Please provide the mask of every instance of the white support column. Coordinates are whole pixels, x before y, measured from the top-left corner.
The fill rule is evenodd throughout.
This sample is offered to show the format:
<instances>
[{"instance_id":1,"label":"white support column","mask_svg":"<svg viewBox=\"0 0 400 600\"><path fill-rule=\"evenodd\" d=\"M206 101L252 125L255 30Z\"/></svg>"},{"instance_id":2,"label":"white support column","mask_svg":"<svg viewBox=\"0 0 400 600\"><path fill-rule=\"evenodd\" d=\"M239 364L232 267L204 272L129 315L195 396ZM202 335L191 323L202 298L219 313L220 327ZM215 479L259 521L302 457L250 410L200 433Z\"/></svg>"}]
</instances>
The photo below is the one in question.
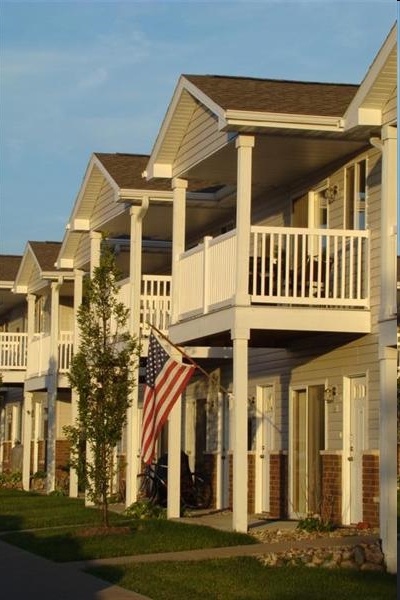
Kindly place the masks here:
<instances>
[{"instance_id":1,"label":"white support column","mask_svg":"<svg viewBox=\"0 0 400 600\"><path fill-rule=\"evenodd\" d=\"M29 490L30 484L30 473L31 451L32 425L32 394L28 392L24 391L23 420L23 438L22 442L23 446L23 459L22 478L23 490ZM35 303L36 297L32 294L28 294L26 298L28 306L27 313L27 353L29 353L29 347L34 335L35 321Z\"/></svg>"},{"instance_id":2,"label":"white support column","mask_svg":"<svg viewBox=\"0 0 400 600\"><path fill-rule=\"evenodd\" d=\"M397 237L396 225L397 221L397 128L387 125L382 128L382 165L381 214L381 258L380 262L381 282L381 290L379 323L380 365L380 512L380 533L388 571L394 574L397 570L397 542L396 527L397 509L396 500L397 478L397 462L395 449L397 444L397 323L396 271Z\"/></svg>"},{"instance_id":3,"label":"white support column","mask_svg":"<svg viewBox=\"0 0 400 600\"><path fill-rule=\"evenodd\" d=\"M101 232L91 231L90 234L90 276L93 277L95 268L100 267L101 249L101 244L102 236ZM89 464L93 462L93 455L92 450L88 442L86 442L86 462ZM88 495L87 490L85 490L85 506L93 506L94 502L90 499Z\"/></svg>"},{"instance_id":4,"label":"white support column","mask_svg":"<svg viewBox=\"0 0 400 600\"><path fill-rule=\"evenodd\" d=\"M251 198L252 176L252 149L254 146L254 136L239 135L236 141L237 155L237 197L236 220L236 294L235 305L249 305L249 292L248 287L249 273L250 240L251 218Z\"/></svg>"},{"instance_id":5,"label":"white support column","mask_svg":"<svg viewBox=\"0 0 400 600\"><path fill-rule=\"evenodd\" d=\"M381 212L381 258L380 262L381 278L381 309L380 320L397 317L397 295L396 291L397 271L397 232L396 228L397 220L397 128L390 126L383 126L382 131L382 183L380 208Z\"/></svg>"},{"instance_id":6,"label":"white support column","mask_svg":"<svg viewBox=\"0 0 400 600\"><path fill-rule=\"evenodd\" d=\"M388 571L392 573L397 572L397 503L396 499L397 479L397 465L395 449L397 445L397 401L397 348L381 348L380 357L380 392L381 402L380 425L380 535L382 542L382 548L385 558Z\"/></svg>"},{"instance_id":7,"label":"white support column","mask_svg":"<svg viewBox=\"0 0 400 600\"><path fill-rule=\"evenodd\" d=\"M248 443L248 424L248 350L249 330L237 330L232 331L233 349L233 425L232 440L233 462L233 530L241 532L247 532L248 526Z\"/></svg>"},{"instance_id":8,"label":"white support column","mask_svg":"<svg viewBox=\"0 0 400 600\"><path fill-rule=\"evenodd\" d=\"M30 465L31 451L32 429L32 393L24 391L23 418L23 430L22 435L23 453L22 476L22 481L23 489L28 491L30 487Z\"/></svg>"},{"instance_id":9,"label":"white support column","mask_svg":"<svg viewBox=\"0 0 400 600\"><path fill-rule=\"evenodd\" d=\"M50 350L48 384L48 430L47 453L47 472L46 489L47 493L55 489L56 451L56 439L57 413L56 409L57 393L58 365L58 345L59 323L59 291L61 286L62 280L51 283L51 316L50 339Z\"/></svg>"},{"instance_id":10,"label":"white support column","mask_svg":"<svg viewBox=\"0 0 400 600\"><path fill-rule=\"evenodd\" d=\"M41 438L43 425L43 419L42 402L35 402L35 406L34 413L35 414L34 427L35 431L34 435L33 460L33 473L36 473L38 471L39 457L39 442Z\"/></svg>"},{"instance_id":11,"label":"white support column","mask_svg":"<svg viewBox=\"0 0 400 600\"><path fill-rule=\"evenodd\" d=\"M101 244L102 236L101 232L91 231L90 234L90 273L92 277L93 275L94 269L100 265L101 248Z\"/></svg>"},{"instance_id":12,"label":"white support column","mask_svg":"<svg viewBox=\"0 0 400 600\"><path fill-rule=\"evenodd\" d=\"M182 397L179 397L171 411L168 420L168 472L167 489L168 493L167 508L167 518L180 518L180 501L181 479L181 441L182 411ZM175 351L171 357L178 362L182 361L182 356Z\"/></svg>"},{"instance_id":13,"label":"white support column","mask_svg":"<svg viewBox=\"0 0 400 600\"><path fill-rule=\"evenodd\" d=\"M142 200L142 206L132 206L130 210L130 307L130 317L129 326L131 335L136 336L139 342L140 334L140 310L142 267L142 223L149 206L149 199L146 195ZM126 494L125 503L127 507L137 500L137 475L140 469L140 459L139 436L140 427L138 406L139 388L139 372L140 364L138 363L135 372L135 385L131 393L131 404L127 412L126 459Z\"/></svg>"},{"instance_id":14,"label":"white support column","mask_svg":"<svg viewBox=\"0 0 400 600\"><path fill-rule=\"evenodd\" d=\"M172 178L173 198L173 235L172 239L173 243L172 252L172 288L171 297L172 301L171 322L176 324L179 314L179 295L182 291L180 285L179 256L185 249L185 233L186 211L186 197L187 181L182 179Z\"/></svg>"},{"instance_id":15,"label":"white support column","mask_svg":"<svg viewBox=\"0 0 400 600\"><path fill-rule=\"evenodd\" d=\"M79 348L79 340L80 332L77 319L78 310L82 302L83 292L83 271L76 269L74 272L74 298L73 302L74 320L74 352L76 353ZM76 470L70 467L69 476L69 497L78 497L78 474ZM71 389L71 424L75 425L78 418L78 395L75 389Z\"/></svg>"}]
</instances>

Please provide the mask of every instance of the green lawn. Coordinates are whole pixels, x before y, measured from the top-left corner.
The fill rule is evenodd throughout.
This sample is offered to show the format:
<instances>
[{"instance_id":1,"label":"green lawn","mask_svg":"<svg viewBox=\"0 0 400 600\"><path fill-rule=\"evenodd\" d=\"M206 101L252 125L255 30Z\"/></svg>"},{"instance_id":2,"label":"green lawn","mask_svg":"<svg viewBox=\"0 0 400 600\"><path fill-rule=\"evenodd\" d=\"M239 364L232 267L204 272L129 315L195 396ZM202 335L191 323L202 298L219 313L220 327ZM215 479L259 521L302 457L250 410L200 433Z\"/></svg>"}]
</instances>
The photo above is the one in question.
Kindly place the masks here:
<instances>
[{"instance_id":1,"label":"green lawn","mask_svg":"<svg viewBox=\"0 0 400 600\"><path fill-rule=\"evenodd\" d=\"M387 574L299 567L265 567L254 558L241 558L192 562L171 562L143 563L134 565L91 568L90 572L108 581L144 594L155 600L253 600L353 600L360 598L367 600L394 600L396 596L396 577ZM162 520L133 520L112 512L111 517L114 525L129 525L129 532L109 535L92 535L87 530L101 522L97 509L85 508L82 500L0 489L0 523L1 539L56 561L72 561L126 555L254 543L255 539L247 535L220 531L212 528ZM33 528L41 528L35 531L20 531Z\"/></svg>"},{"instance_id":2,"label":"green lawn","mask_svg":"<svg viewBox=\"0 0 400 600\"><path fill-rule=\"evenodd\" d=\"M226 546L256 543L255 539L249 535L222 531L207 527L162 520L147 520L130 519L115 513L109 514L114 525L129 525L129 532L103 535L96 534L90 535L89 529L100 523L99 513L96 509L84 507L83 501L70 499L65 497L47 496L12 490L0 490L0 528L2 540L58 562L150 553ZM34 531L22 531L20 530L38 528Z\"/></svg>"},{"instance_id":3,"label":"green lawn","mask_svg":"<svg viewBox=\"0 0 400 600\"><path fill-rule=\"evenodd\" d=\"M148 596L154 600L301 600L357 600L361 598L365 600L396 600L396 577L387 574L324 569L300 567L265 567L254 558L247 557L229 559L211 560L196 562L178 562L143 563L134 565L91 568L89 572L111 582Z\"/></svg>"}]
</instances>

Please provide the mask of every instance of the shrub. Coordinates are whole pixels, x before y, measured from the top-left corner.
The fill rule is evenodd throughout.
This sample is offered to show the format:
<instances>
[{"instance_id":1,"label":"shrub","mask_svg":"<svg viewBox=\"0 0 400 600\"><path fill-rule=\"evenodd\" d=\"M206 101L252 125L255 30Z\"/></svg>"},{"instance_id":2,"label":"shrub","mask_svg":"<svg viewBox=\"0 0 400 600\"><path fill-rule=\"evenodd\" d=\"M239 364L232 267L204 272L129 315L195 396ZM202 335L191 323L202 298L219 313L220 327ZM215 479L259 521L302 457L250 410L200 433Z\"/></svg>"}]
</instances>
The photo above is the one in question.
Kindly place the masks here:
<instances>
[{"instance_id":1,"label":"shrub","mask_svg":"<svg viewBox=\"0 0 400 600\"><path fill-rule=\"evenodd\" d=\"M297 530L298 529L309 532L325 532L334 530L335 528L334 524L330 521L326 521L322 520L320 516L310 516L300 520L297 526Z\"/></svg>"},{"instance_id":2,"label":"shrub","mask_svg":"<svg viewBox=\"0 0 400 600\"><path fill-rule=\"evenodd\" d=\"M138 519L166 519L166 510L158 505L154 504L148 500L140 500L135 502L125 509L124 514L127 516L132 517Z\"/></svg>"}]
</instances>

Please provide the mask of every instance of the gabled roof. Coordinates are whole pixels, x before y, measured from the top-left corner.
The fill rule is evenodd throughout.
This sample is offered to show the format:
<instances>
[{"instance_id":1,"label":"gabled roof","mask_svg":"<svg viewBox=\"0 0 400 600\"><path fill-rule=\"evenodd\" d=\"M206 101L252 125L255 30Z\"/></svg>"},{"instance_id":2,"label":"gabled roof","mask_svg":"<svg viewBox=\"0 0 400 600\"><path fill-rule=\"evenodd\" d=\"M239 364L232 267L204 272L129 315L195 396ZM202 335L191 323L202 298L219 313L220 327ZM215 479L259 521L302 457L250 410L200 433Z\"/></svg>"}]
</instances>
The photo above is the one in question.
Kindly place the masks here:
<instances>
[{"instance_id":1,"label":"gabled roof","mask_svg":"<svg viewBox=\"0 0 400 600\"><path fill-rule=\"evenodd\" d=\"M294 114L334 116L342 116L358 89L358 85L280 80L212 75L183 75L183 77L192 83L225 111L234 110Z\"/></svg>"},{"instance_id":2,"label":"gabled roof","mask_svg":"<svg viewBox=\"0 0 400 600\"><path fill-rule=\"evenodd\" d=\"M47 241L42 242L40 241L30 241L28 242L37 260L39 268L43 271L56 271L55 263L59 252L61 247L61 242Z\"/></svg>"},{"instance_id":3,"label":"gabled roof","mask_svg":"<svg viewBox=\"0 0 400 600\"><path fill-rule=\"evenodd\" d=\"M353 100L349 106L344 117L346 129L350 129L358 125L382 125L382 112L386 104L391 96L395 96L397 91L397 24L395 24L391 30L367 72Z\"/></svg>"},{"instance_id":4,"label":"gabled roof","mask_svg":"<svg viewBox=\"0 0 400 600\"><path fill-rule=\"evenodd\" d=\"M149 157L148 155L138 154L108 153L101 153L95 152L94 155L101 163L115 182L119 188L125 188L149 190L164 190L171 191L171 183L169 179L160 179L155 182L148 182L142 175L145 170Z\"/></svg>"},{"instance_id":5,"label":"gabled roof","mask_svg":"<svg viewBox=\"0 0 400 600\"><path fill-rule=\"evenodd\" d=\"M0 281L5 282L14 282L16 276L22 259L22 255L0 255Z\"/></svg>"},{"instance_id":6,"label":"gabled roof","mask_svg":"<svg viewBox=\"0 0 400 600\"><path fill-rule=\"evenodd\" d=\"M17 273L15 279L14 292L21 293L34 292L42 287L46 285L46 280L51 279L56 279L60 275L66 275L70 278L72 275L71 271L57 269L55 265L61 246L61 242L47 241L28 241Z\"/></svg>"}]
</instances>

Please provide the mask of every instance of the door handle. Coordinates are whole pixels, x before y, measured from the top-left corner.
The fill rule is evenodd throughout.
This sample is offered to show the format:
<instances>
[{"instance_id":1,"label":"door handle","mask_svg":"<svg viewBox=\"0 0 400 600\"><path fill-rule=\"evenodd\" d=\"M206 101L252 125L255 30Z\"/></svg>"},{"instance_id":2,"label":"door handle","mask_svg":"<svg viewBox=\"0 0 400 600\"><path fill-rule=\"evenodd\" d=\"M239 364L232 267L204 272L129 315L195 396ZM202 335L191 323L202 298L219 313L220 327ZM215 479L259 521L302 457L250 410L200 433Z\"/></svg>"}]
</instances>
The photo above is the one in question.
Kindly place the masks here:
<instances>
[{"instance_id":1,"label":"door handle","mask_svg":"<svg viewBox=\"0 0 400 600\"><path fill-rule=\"evenodd\" d=\"M351 462L355 460L354 459L353 457L348 457L347 460Z\"/></svg>"},{"instance_id":2,"label":"door handle","mask_svg":"<svg viewBox=\"0 0 400 600\"><path fill-rule=\"evenodd\" d=\"M260 458L264 458L266 456L264 454L260 454Z\"/></svg>"}]
</instances>

